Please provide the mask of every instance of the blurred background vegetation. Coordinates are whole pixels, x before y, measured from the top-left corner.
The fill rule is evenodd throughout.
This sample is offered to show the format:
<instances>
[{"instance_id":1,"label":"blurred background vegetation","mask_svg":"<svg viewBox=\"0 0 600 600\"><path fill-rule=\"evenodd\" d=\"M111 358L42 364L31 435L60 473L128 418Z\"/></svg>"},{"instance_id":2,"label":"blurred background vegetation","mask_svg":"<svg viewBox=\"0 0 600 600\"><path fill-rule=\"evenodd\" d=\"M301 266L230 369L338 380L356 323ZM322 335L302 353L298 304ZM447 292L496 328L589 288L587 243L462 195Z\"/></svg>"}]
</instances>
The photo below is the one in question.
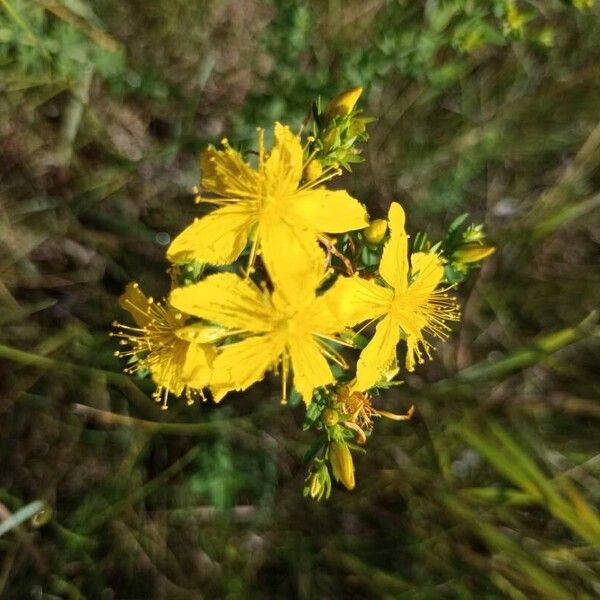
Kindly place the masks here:
<instances>
[{"instance_id":1,"label":"blurred background vegetation","mask_svg":"<svg viewBox=\"0 0 600 600\"><path fill-rule=\"evenodd\" d=\"M594 310L600 297L600 46L599 7L591 0L345 0L153 0L0 0L0 597L21 599L222 598L595 598L600 596L599 324ZM394 198L406 205L409 231L425 230L436 240L456 215L469 210L473 220L484 222L498 251L460 291L465 321L431 361L382 399L386 409L401 412L414 402L418 412L410 424L380 423L365 455L357 457L357 489L351 493L337 488L328 504L303 499L303 455L313 439L301 432L302 408L280 408L276 388L266 383L216 406L175 403L163 414L150 399L151 382L125 378L108 334L113 320L125 318L115 301L128 281L135 280L158 297L166 291L164 246L194 215L191 187L197 183L197 152L223 136L242 143L277 118L298 127L313 97L326 98L351 85L362 85L364 112L376 116L363 162L343 182L380 217Z\"/></svg>"}]
</instances>

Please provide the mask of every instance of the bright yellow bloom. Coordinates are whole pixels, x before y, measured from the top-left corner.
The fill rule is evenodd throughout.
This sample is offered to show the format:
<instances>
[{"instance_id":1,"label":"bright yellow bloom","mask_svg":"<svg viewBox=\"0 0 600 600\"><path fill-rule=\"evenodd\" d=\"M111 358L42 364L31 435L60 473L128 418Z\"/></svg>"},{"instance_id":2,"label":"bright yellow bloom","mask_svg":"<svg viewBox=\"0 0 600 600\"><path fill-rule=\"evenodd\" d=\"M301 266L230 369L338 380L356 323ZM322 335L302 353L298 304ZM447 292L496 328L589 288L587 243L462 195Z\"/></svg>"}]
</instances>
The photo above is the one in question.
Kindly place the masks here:
<instances>
[{"instance_id":1,"label":"bright yellow bloom","mask_svg":"<svg viewBox=\"0 0 600 600\"><path fill-rule=\"evenodd\" d=\"M173 290L170 299L172 305L183 311L227 328L230 335L243 338L222 348L213 365L212 389L217 402L230 390L243 390L262 378L267 370L281 363L283 394L284 402L290 365L294 376L294 386L308 405L311 401L314 389L333 383L335 379L327 362L326 356L343 365L343 360L325 344L325 340L336 340L335 335L344 330L344 325L330 312L329 292L316 297L316 290L325 273L325 267L321 264L320 270L312 273L310 278L305 279L293 295L277 286L272 294L260 289L249 278L243 279L233 273L220 273L211 275L199 283Z\"/></svg>"},{"instance_id":2,"label":"bright yellow bloom","mask_svg":"<svg viewBox=\"0 0 600 600\"><path fill-rule=\"evenodd\" d=\"M117 323L112 324L118 329L112 335L120 338L120 345L131 347L127 350L114 352L116 356L124 357L135 356L138 360L131 366L126 368L124 372L131 373L144 369L149 370L157 387L154 396L156 400L162 402L162 407L166 410L169 393L179 397L184 392L189 404L193 403L196 396L202 397L202 389L210 384L211 364L217 353L211 344L189 341L180 337L179 332L185 332L185 316L179 311L155 301L150 297L146 297L140 289L137 283L130 283L120 299L121 306L130 313L138 327L131 327Z\"/></svg>"},{"instance_id":3,"label":"bright yellow bloom","mask_svg":"<svg viewBox=\"0 0 600 600\"><path fill-rule=\"evenodd\" d=\"M396 361L396 347L403 335L407 340L406 368L412 372L416 362L422 363L425 355L430 355L430 345L425 338L425 333L444 339L449 331L446 321L459 319L459 313L455 300L446 293L447 289L436 289L443 279L443 266L437 254L417 252L408 257L408 238L404 230L405 218L404 212L400 205L394 202L390 207L388 219L391 232L390 239L383 251L379 269L383 285L371 280L354 277L338 279L330 291L333 311L348 325L352 326L365 321L374 321L383 317L377 325L375 335L361 353L357 367L357 380L354 390L365 391L381 381L385 373Z\"/></svg>"},{"instance_id":4,"label":"bright yellow bloom","mask_svg":"<svg viewBox=\"0 0 600 600\"><path fill-rule=\"evenodd\" d=\"M244 158L224 141L224 150L207 149L202 155L200 162L203 189L218 197L201 199L221 207L195 221L176 238L168 249L167 256L173 262L197 261L215 264L229 264L236 260L246 246L251 230L256 230L250 261L252 265L256 251L260 251L275 285L281 284L292 294L303 286L302 279L315 270L323 259L323 253L316 242L321 233L339 233L364 228L369 224L365 208L345 191L329 191L319 186L338 172L333 168L328 169L318 178L301 185L304 164L302 147L299 138L287 127L276 122L274 129L275 143L270 153L265 153L263 141L264 131L259 130L258 168L252 168Z\"/></svg>"}]
</instances>

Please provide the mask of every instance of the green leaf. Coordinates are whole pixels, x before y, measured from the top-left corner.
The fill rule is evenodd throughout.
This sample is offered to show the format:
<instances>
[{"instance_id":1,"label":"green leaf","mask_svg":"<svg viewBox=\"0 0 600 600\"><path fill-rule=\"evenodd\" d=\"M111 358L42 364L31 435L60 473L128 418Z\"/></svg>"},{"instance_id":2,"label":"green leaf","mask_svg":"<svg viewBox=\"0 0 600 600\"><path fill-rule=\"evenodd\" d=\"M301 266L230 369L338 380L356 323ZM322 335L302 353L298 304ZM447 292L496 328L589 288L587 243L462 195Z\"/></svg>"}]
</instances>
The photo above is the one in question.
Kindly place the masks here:
<instances>
[{"instance_id":1,"label":"green leaf","mask_svg":"<svg viewBox=\"0 0 600 600\"><path fill-rule=\"evenodd\" d=\"M323 397L317 392L314 397L312 402L307 407L303 425L303 430L307 430L313 427L320 417L325 407L325 401Z\"/></svg>"}]
</instances>

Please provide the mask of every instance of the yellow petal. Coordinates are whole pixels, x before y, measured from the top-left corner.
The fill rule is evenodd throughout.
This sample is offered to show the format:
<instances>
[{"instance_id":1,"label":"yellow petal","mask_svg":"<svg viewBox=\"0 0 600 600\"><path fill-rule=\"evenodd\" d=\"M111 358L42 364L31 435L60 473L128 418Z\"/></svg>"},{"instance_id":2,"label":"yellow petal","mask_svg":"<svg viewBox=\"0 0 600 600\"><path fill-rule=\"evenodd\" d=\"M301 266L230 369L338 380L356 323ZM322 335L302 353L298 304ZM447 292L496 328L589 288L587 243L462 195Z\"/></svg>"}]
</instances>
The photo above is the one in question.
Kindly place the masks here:
<instances>
[{"instance_id":1,"label":"yellow petal","mask_svg":"<svg viewBox=\"0 0 600 600\"><path fill-rule=\"evenodd\" d=\"M201 154L200 161L201 184L204 190L217 194L223 197L236 198L254 198L258 188L258 173L252 169L239 153L227 146L223 151L210 148Z\"/></svg>"},{"instance_id":2,"label":"yellow petal","mask_svg":"<svg viewBox=\"0 0 600 600\"><path fill-rule=\"evenodd\" d=\"M302 311L300 321L304 330L309 333L331 335L335 333L341 332L345 329L346 325L338 313L335 302L337 295L334 289L331 288L323 294L313 299Z\"/></svg>"},{"instance_id":3,"label":"yellow petal","mask_svg":"<svg viewBox=\"0 0 600 600\"><path fill-rule=\"evenodd\" d=\"M390 231L390 238L384 248L379 268L379 272L385 281L398 292L406 291L408 274L408 250L407 252L408 238L404 230L405 222L405 216L404 211L399 203L393 202L390 207L388 215L388 220Z\"/></svg>"},{"instance_id":4,"label":"yellow petal","mask_svg":"<svg viewBox=\"0 0 600 600\"><path fill-rule=\"evenodd\" d=\"M274 132L275 142L270 154L263 167L265 189L263 190L265 194L280 199L292 194L297 188L302 177L303 163L303 151L299 138L286 126L275 123Z\"/></svg>"},{"instance_id":5,"label":"yellow petal","mask_svg":"<svg viewBox=\"0 0 600 600\"><path fill-rule=\"evenodd\" d=\"M181 370L182 380L190 387L200 389L207 387L210 381L212 369L211 365L216 356L216 351L213 346L194 343L190 343Z\"/></svg>"},{"instance_id":6,"label":"yellow petal","mask_svg":"<svg viewBox=\"0 0 600 600\"><path fill-rule=\"evenodd\" d=\"M209 276L201 282L173 290L169 300L172 306L188 314L194 315L236 331L264 332L271 328L271 320L273 313L272 307L261 291L248 280L244 280L232 273L219 273Z\"/></svg>"},{"instance_id":7,"label":"yellow petal","mask_svg":"<svg viewBox=\"0 0 600 600\"><path fill-rule=\"evenodd\" d=\"M213 363L212 381L214 382L214 398L217 402L228 392L233 390L242 391L263 378L266 371L275 365L283 349L283 345L279 338L269 335L251 337L224 347Z\"/></svg>"},{"instance_id":8,"label":"yellow petal","mask_svg":"<svg viewBox=\"0 0 600 600\"><path fill-rule=\"evenodd\" d=\"M400 331L398 325L394 322L390 316L387 316L377 325L375 334L371 340L361 353L357 366L357 380L353 390L356 391L365 391L372 387L379 382L396 359L396 347L400 338Z\"/></svg>"},{"instance_id":9,"label":"yellow petal","mask_svg":"<svg viewBox=\"0 0 600 600\"><path fill-rule=\"evenodd\" d=\"M408 294L412 297L420 297L427 298L440 283L444 274L443 264L439 257L434 253L427 253L419 252L411 255L411 274L413 281L409 287Z\"/></svg>"},{"instance_id":10,"label":"yellow petal","mask_svg":"<svg viewBox=\"0 0 600 600\"><path fill-rule=\"evenodd\" d=\"M332 191L321 189L315 189L295 194L290 201L290 212L317 232L340 233L364 228L369 225L368 214L364 206L345 191Z\"/></svg>"},{"instance_id":11,"label":"yellow petal","mask_svg":"<svg viewBox=\"0 0 600 600\"><path fill-rule=\"evenodd\" d=\"M358 276L351 277L339 277L333 286L326 292L325 296L334 312L346 326L353 326L364 321L375 319L388 312L393 298L393 291L380 285L371 280L363 279Z\"/></svg>"},{"instance_id":12,"label":"yellow petal","mask_svg":"<svg viewBox=\"0 0 600 600\"><path fill-rule=\"evenodd\" d=\"M229 264L236 260L246 245L248 236L249 230L256 220L257 213L252 202L238 201L231 205L218 209L195 221L173 240L167 252L167 258L173 262L188 262L193 260L215 264Z\"/></svg>"},{"instance_id":13,"label":"yellow petal","mask_svg":"<svg viewBox=\"0 0 600 600\"><path fill-rule=\"evenodd\" d=\"M312 336L306 335L295 337L288 339L288 344L294 377L294 387L300 394L307 405L311 403L313 392L316 388L333 383L335 379L326 360L323 355L319 346Z\"/></svg>"},{"instance_id":14,"label":"yellow petal","mask_svg":"<svg viewBox=\"0 0 600 600\"><path fill-rule=\"evenodd\" d=\"M125 310L129 312L139 327L144 328L152 319L148 311L152 303L140 289L138 284L132 282L127 285L124 293L120 296L119 301L120 306Z\"/></svg>"},{"instance_id":15,"label":"yellow petal","mask_svg":"<svg viewBox=\"0 0 600 600\"><path fill-rule=\"evenodd\" d=\"M314 292L324 276L326 269L324 253L316 241L314 233L302 228L296 227L284 218L273 215L262 219L259 225L259 238L261 246L261 256L277 292L288 304L297 306L305 302L307 298L314 298Z\"/></svg>"}]
</instances>

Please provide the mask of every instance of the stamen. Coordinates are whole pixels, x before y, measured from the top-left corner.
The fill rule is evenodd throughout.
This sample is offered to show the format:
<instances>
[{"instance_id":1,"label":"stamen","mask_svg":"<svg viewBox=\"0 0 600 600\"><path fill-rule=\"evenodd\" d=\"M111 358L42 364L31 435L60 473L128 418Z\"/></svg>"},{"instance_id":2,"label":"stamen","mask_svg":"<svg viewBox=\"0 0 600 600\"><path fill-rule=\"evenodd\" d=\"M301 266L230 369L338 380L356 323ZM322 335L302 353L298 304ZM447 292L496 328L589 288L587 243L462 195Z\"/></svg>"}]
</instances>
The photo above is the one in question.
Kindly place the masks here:
<instances>
[{"instance_id":1,"label":"stamen","mask_svg":"<svg viewBox=\"0 0 600 600\"><path fill-rule=\"evenodd\" d=\"M342 170L338 168L334 167L327 167L319 178L311 181L304 184L298 188L296 193L302 192L322 184L334 177L342 174Z\"/></svg>"},{"instance_id":2,"label":"stamen","mask_svg":"<svg viewBox=\"0 0 600 600\"><path fill-rule=\"evenodd\" d=\"M349 366L342 356L333 349L320 344L320 349L323 354L334 362L339 366L344 369L348 369Z\"/></svg>"},{"instance_id":3,"label":"stamen","mask_svg":"<svg viewBox=\"0 0 600 600\"><path fill-rule=\"evenodd\" d=\"M324 340L344 346L350 348L354 348L355 345L340 338L332 336L318 332L312 332L312 336L313 335Z\"/></svg>"},{"instance_id":4,"label":"stamen","mask_svg":"<svg viewBox=\"0 0 600 600\"><path fill-rule=\"evenodd\" d=\"M282 385L282 391L281 404L284 405L288 404L287 397L287 387L289 364L289 359L286 351L284 350L281 361L282 375L281 373Z\"/></svg>"},{"instance_id":5,"label":"stamen","mask_svg":"<svg viewBox=\"0 0 600 600\"><path fill-rule=\"evenodd\" d=\"M185 324L186 315L142 295L146 305L141 307L141 302L135 302L128 298L123 299L123 304L128 311L134 315L141 313L146 324L144 327L133 327L116 322L112 323L116 329L110 336L117 338L120 347L129 346L129 348L114 351L114 355L123 358L137 359L135 363L124 368L124 373L133 374L141 370L149 370L154 373L159 372L167 374L168 380L158 385L152 396L157 403L161 403L162 410L168 410L168 399L171 394L185 396L187 404L193 404L197 395L206 400L201 391L191 388L182 380L181 367L179 360L178 346L190 342L178 338L175 332Z\"/></svg>"},{"instance_id":6,"label":"stamen","mask_svg":"<svg viewBox=\"0 0 600 600\"><path fill-rule=\"evenodd\" d=\"M254 264L257 254L258 245L259 239L258 229L255 234L254 240L253 240L249 257L245 278L249 279L250 275L254 272Z\"/></svg>"}]
</instances>

